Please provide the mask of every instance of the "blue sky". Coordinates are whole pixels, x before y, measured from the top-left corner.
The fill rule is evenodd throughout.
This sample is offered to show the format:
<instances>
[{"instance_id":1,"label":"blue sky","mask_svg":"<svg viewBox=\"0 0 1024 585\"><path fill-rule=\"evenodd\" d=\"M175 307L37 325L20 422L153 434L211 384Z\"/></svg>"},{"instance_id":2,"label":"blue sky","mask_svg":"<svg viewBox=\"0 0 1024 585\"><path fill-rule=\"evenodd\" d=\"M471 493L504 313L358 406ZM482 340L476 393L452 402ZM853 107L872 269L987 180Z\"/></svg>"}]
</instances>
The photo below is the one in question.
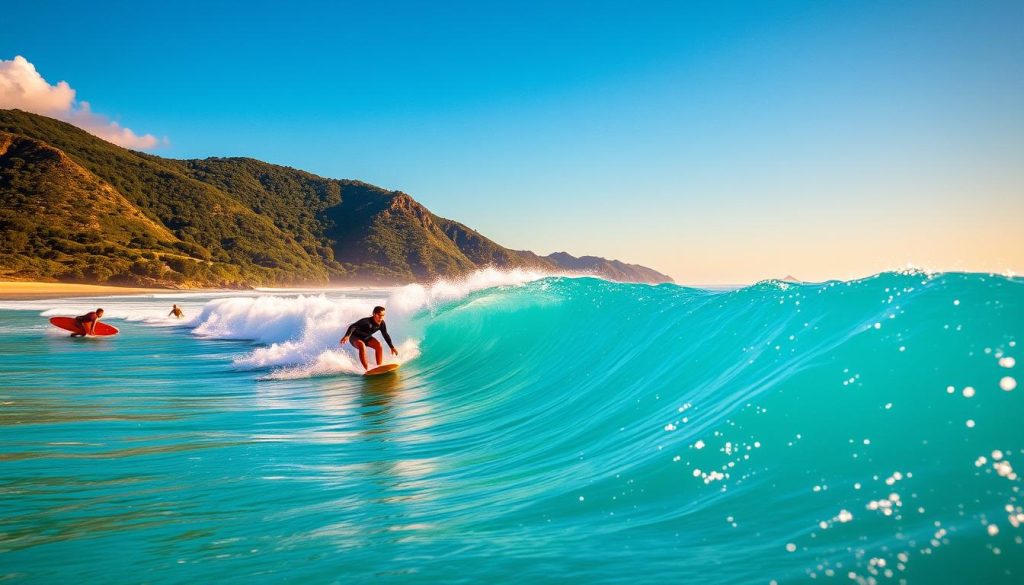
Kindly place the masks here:
<instances>
[{"instance_id":1,"label":"blue sky","mask_svg":"<svg viewBox=\"0 0 1024 585\"><path fill-rule=\"evenodd\" d=\"M338 178L355 178L410 193L436 213L462 221L508 247L600 255L653 266L686 283L745 282L791 274L808 279L847 278L914 263L935 269L1024 271L1024 2L456 2L322 3L106 2L102 7L44 1L4 7L9 25L0 39L0 61L23 55L50 84L65 80L91 108L138 132L168 138L154 153L171 157L249 156Z\"/></svg>"}]
</instances>

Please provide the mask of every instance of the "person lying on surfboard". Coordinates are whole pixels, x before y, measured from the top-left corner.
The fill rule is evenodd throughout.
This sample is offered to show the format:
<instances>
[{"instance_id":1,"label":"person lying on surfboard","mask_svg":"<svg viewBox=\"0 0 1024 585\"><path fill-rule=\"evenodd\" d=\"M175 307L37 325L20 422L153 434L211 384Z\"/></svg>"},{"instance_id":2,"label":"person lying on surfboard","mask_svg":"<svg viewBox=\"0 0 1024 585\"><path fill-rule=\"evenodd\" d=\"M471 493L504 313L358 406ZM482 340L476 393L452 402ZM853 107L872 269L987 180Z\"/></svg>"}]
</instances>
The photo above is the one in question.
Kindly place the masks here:
<instances>
[{"instance_id":1,"label":"person lying on surfboard","mask_svg":"<svg viewBox=\"0 0 1024 585\"><path fill-rule=\"evenodd\" d=\"M75 321L80 325L85 332L86 335L92 335L96 324L102 316L104 312L102 308L98 308L94 311L87 314L75 317Z\"/></svg>"},{"instance_id":2,"label":"person lying on surfboard","mask_svg":"<svg viewBox=\"0 0 1024 585\"><path fill-rule=\"evenodd\" d=\"M384 320L385 308L377 305L373 310L372 315L350 324L344 336L339 343L344 345L351 340L351 344L358 349L360 360L364 368L369 369L365 351L367 345L375 350L376 364L380 366L383 360L383 349L381 343L372 336L375 332L380 331L394 356L399 355L388 333Z\"/></svg>"}]
</instances>

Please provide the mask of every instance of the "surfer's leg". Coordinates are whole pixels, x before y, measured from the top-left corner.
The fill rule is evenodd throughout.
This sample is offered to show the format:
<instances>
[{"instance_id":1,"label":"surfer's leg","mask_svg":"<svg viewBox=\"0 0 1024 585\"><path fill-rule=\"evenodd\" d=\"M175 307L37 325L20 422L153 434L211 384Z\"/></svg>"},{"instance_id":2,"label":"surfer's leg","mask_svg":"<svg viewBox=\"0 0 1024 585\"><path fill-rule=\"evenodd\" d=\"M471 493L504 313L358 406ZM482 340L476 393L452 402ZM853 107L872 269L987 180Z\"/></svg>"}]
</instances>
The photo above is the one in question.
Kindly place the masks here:
<instances>
[{"instance_id":1,"label":"surfer's leg","mask_svg":"<svg viewBox=\"0 0 1024 585\"><path fill-rule=\"evenodd\" d=\"M364 369L369 369L368 366L365 350L365 345L363 341L353 338L350 343L357 348L359 353L359 357Z\"/></svg>"},{"instance_id":2,"label":"surfer's leg","mask_svg":"<svg viewBox=\"0 0 1024 585\"><path fill-rule=\"evenodd\" d=\"M380 341L374 338L372 338L367 341L367 345L373 348L375 352L376 362L378 366L382 364L383 356L383 349Z\"/></svg>"}]
</instances>

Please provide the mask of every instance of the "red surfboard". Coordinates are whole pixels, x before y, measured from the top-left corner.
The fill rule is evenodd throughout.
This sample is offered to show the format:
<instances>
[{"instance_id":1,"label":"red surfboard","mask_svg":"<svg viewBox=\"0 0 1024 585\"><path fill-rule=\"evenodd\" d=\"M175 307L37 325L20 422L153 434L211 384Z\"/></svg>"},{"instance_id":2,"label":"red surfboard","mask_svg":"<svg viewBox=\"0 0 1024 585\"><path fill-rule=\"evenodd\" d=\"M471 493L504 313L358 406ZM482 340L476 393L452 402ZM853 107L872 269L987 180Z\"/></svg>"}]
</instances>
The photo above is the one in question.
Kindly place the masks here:
<instances>
[{"instance_id":1,"label":"red surfboard","mask_svg":"<svg viewBox=\"0 0 1024 585\"><path fill-rule=\"evenodd\" d=\"M85 331L81 325L72 317L50 317L49 322L57 327L71 332L78 335L85 335ZM106 323L100 321L95 323L93 330L93 335L98 336L109 336L119 333L118 329Z\"/></svg>"}]
</instances>

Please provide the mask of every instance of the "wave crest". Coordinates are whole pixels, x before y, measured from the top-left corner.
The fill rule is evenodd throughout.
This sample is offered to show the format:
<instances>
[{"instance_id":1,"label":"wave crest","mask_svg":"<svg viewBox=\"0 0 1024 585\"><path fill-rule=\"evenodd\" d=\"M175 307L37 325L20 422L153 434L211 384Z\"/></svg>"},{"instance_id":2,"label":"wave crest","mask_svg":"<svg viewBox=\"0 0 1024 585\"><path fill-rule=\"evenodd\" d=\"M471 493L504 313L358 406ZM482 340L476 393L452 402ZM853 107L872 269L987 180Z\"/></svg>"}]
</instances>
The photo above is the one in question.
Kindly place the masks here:
<instances>
[{"instance_id":1,"label":"wave crest","mask_svg":"<svg viewBox=\"0 0 1024 585\"><path fill-rule=\"evenodd\" d=\"M338 342L351 322L369 315L373 306L380 305L387 307L387 324L400 354L396 362L403 363L419 356L414 317L423 310L433 310L445 304L465 298L475 292L496 287L521 285L551 276L538 271L484 269L460 279L441 280L430 285L413 284L364 296L337 298L327 294L290 296L277 295L222 298L209 301L191 323L194 335L216 339L250 340L262 346L235 360L235 366L244 369L274 369L266 378L285 379L362 372L355 350L350 347L340 348Z\"/></svg>"}]
</instances>

